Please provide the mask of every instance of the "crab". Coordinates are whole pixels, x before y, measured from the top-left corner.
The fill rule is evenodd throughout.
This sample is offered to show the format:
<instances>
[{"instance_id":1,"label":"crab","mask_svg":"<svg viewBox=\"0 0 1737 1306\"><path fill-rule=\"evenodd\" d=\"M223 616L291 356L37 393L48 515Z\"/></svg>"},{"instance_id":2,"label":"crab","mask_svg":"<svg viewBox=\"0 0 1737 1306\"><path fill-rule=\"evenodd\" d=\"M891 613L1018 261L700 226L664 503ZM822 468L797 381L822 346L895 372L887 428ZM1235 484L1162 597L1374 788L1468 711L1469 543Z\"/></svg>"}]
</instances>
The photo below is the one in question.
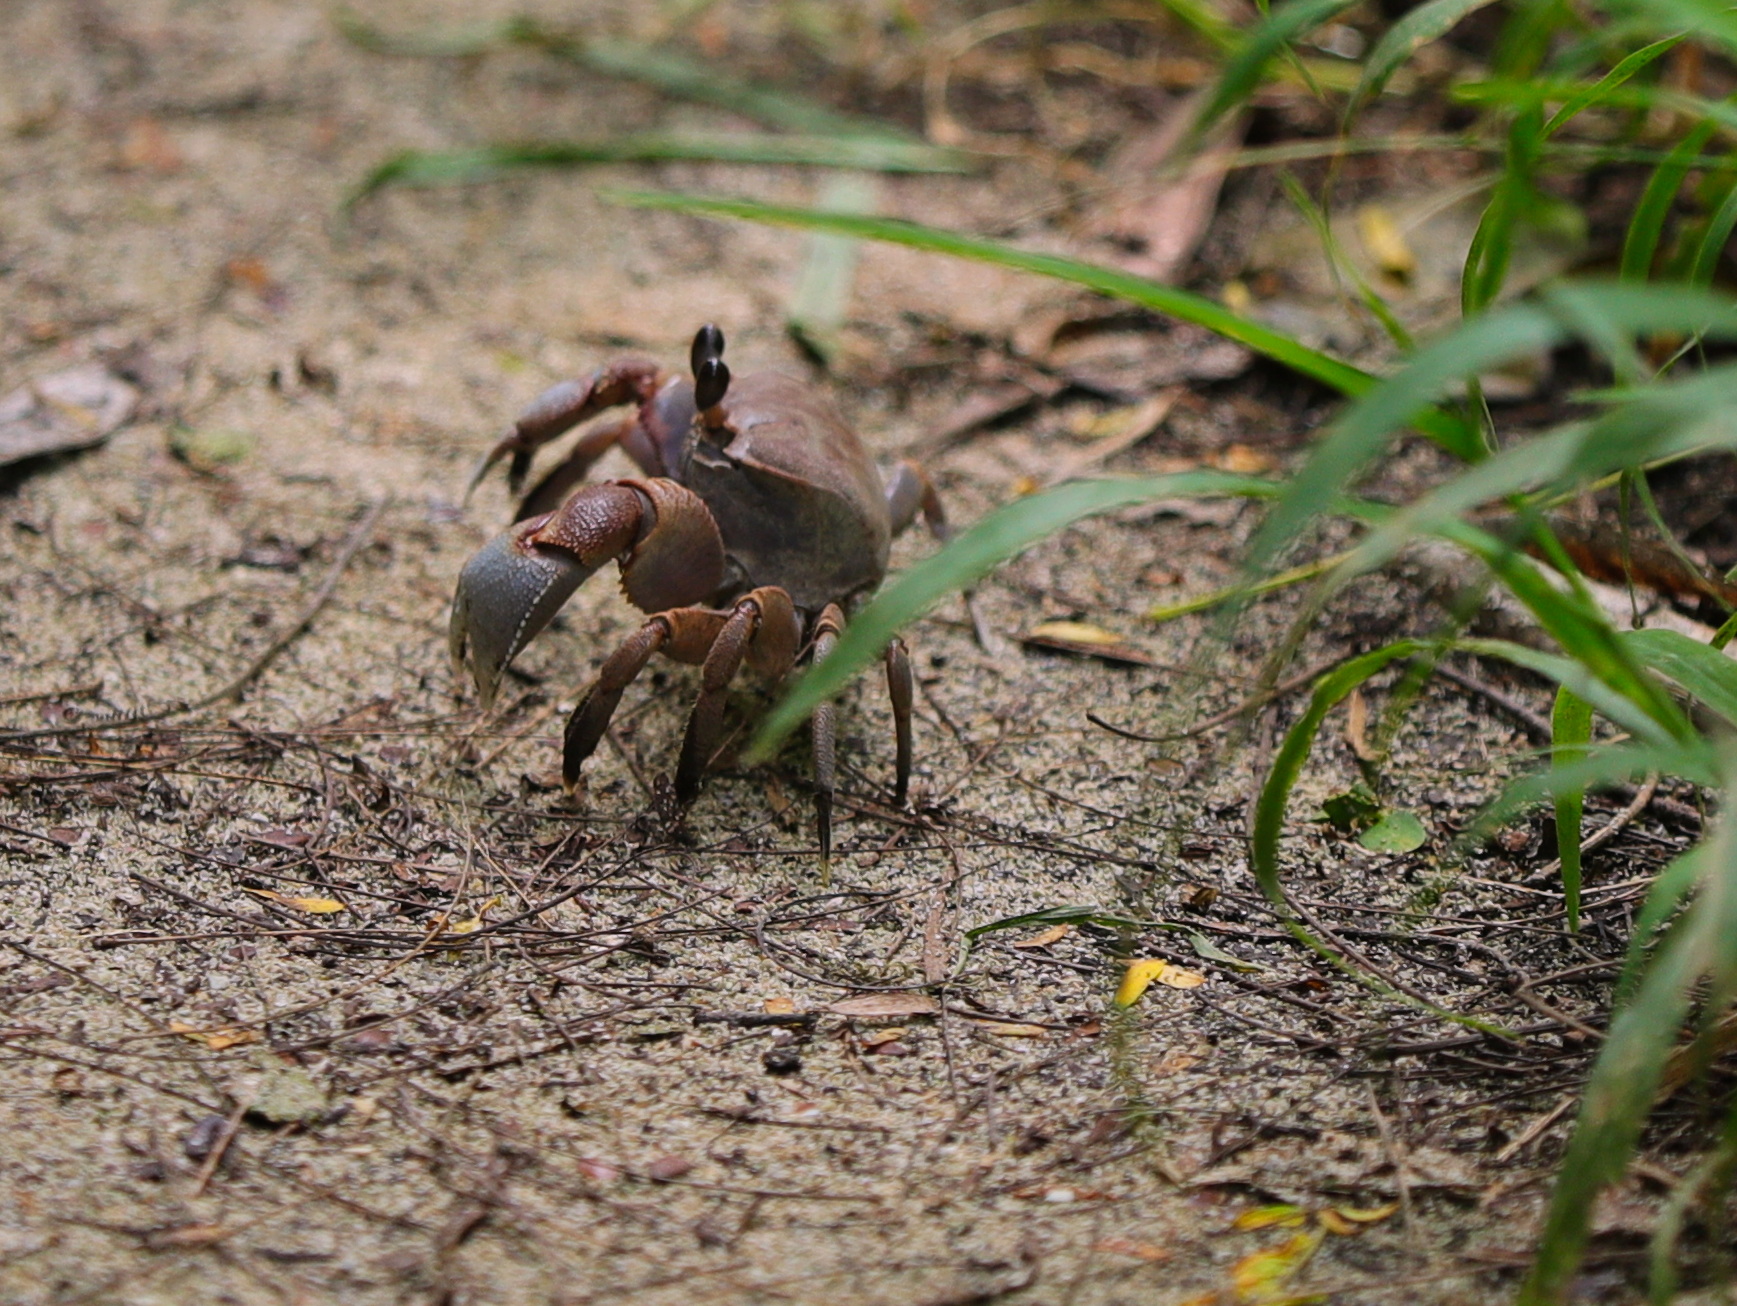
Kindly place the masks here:
<instances>
[{"instance_id":1,"label":"crab","mask_svg":"<svg viewBox=\"0 0 1737 1306\"><path fill-rule=\"evenodd\" d=\"M945 539L948 525L934 487L916 462L901 462L885 482L856 434L821 392L778 373L729 374L721 330L708 323L693 338L690 380L668 376L646 359L618 358L582 380L560 382L536 398L478 464L471 491L509 454L508 486L520 491L538 448L606 409L633 403L634 414L584 433L570 453L522 497L514 525L470 557L459 577L450 626L450 648L457 675L468 669L485 708L492 704L506 668L589 576L611 559L619 564L622 592L648 619L604 661L564 728L563 780L571 792L626 690L655 653L701 667L699 693L689 716L673 786L680 809L694 801L722 736L726 691L744 663L777 681L806 653L818 661L836 646L852 604L875 590L886 572L890 541L922 514L933 535ZM911 770L913 677L907 647L895 638L883 656L895 726L894 806L905 804ZM822 860L830 858L836 763L836 710L828 703L812 715L816 821ZM594 461L619 445L645 477L582 484Z\"/></svg>"}]
</instances>

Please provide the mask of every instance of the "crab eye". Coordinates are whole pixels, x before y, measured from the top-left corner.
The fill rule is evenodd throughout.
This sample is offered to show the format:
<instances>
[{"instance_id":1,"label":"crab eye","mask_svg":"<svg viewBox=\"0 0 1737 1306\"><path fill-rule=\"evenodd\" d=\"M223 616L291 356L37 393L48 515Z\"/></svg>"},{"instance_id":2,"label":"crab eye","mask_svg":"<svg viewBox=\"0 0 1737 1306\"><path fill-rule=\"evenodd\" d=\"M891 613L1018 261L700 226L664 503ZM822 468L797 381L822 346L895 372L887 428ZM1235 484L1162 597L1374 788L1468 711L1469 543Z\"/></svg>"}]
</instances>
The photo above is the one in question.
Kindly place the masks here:
<instances>
[{"instance_id":1,"label":"crab eye","mask_svg":"<svg viewBox=\"0 0 1737 1306\"><path fill-rule=\"evenodd\" d=\"M694 404L702 413L720 403L725 396L730 382L730 371L720 357L712 356L697 362L695 369Z\"/></svg>"},{"instance_id":2,"label":"crab eye","mask_svg":"<svg viewBox=\"0 0 1737 1306\"><path fill-rule=\"evenodd\" d=\"M721 358L725 348L725 341L722 331L714 324L709 323L704 325L697 331L690 351L690 363L691 369L697 378L700 374L702 367L707 361Z\"/></svg>"}]
</instances>

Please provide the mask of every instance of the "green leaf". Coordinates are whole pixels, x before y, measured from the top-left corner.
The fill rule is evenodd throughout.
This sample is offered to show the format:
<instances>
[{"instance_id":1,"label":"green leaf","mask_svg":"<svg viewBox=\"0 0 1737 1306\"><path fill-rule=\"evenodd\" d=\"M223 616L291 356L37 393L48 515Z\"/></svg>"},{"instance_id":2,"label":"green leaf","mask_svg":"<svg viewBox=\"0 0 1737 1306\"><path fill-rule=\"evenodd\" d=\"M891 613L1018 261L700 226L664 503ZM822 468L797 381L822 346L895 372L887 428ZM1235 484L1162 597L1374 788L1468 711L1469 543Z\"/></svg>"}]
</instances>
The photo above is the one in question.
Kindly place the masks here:
<instances>
[{"instance_id":1,"label":"green leaf","mask_svg":"<svg viewBox=\"0 0 1737 1306\"><path fill-rule=\"evenodd\" d=\"M1640 663L1675 682L1705 706L1737 726L1737 662L1723 652L1678 632L1667 630L1638 630L1619 633L1618 637L1634 654Z\"/></svg>"},{"instance_id":2,"label":"green leaf","mask_svg":"<svg viewBox=\"0 0 1737 1306\"><path fill-rule=\"evenodd\" d=\"M1340 833L1351 833L1368 828L1380 818L1383 809L1379 799L1366 783L1359 781L1348 790L1331 796L1322 802L1322 811L1325 818Z\"/></svg>"},{"instance_id":3,"label":"green leaf","mask_svg":"<svg viewBox=\"0 0 1737 1306\"><path fill-rule=\"evenodd\" d=\"M1358 842L1367 849L1380 852L1403 853L1414 851L1428 841L1428 833L1421 819L1412 811L1396 809L1387 812L1359 836Z\"/></svg>"},{"instance_id":4,"label":"green leaf","mask_svg":"<svg viewBox=\"0 0 1737 1306\"><path fill-rule=\"evenodd\" d=\"M1580 846L1585 792L1583 788L1567 788L1557 793L1554 806L1561 873L1564 886L1568 929L1578 933L1582 879ZM1586 758L1592 731L1592 705L1566 688L1558 688L1552 715L1552 766L1558 771Z\"/></svg>"},{"instance_id":5,"label":"green leaf","mask_svg":"<svg viewBox=\"0 0 1737 1306\"><path fill-rule=\"evenodd\" d=\"M1291 0L1271 11L1264 21L1253 29L1239 48L1225 64L1218 81L1193 125L1193 132L1197 140L1227 111L1244 103L1260 83L1271 60L1293 40L1351 6L1354 0Z\"/></svg>"},{"instance_id":6,"label":"green leaf","mask_svg":"<svg viewBox=\"0 0 1737 1306\"><path fill-rule=\"evenodd\" d=\"M1631 216L1622 251L1620 270L1625 279L1644 280L1650 271L1661 237L1664 225L1691 165L1689 160L1696 157L1717 128L1717 124L1705 121L1688 133L1653 173Z\"/></svg>"},{"instance_id":7,"label":"green leaf","mask_svg":"<svg viewBox=\"0 0 1737 1306\"><path fill-rule=\"evenodd\" d=\"M767 759L796 727L806 720L820 703L837 694L869 663L879 658L895 633L946 595L971 586L997 566L1042 539L1083 518L1159 498L1188 497L1267 497L1276 491L1272 482L1220 472L1199 471L1140 479L1075 482L1004 506L961 534L934 555L894 579L853 619L825 661L810 666L766 719L747 753L750 765Z\"/></svg>"},{"instance_id":8,"label":"green leaf","mask_svg":"<svg viewBox=\"0 0 1737 1306\"><path fill-rule=\"evenodd\" d=\"M1489 4L1493 0L1427 0L1391 25L1365 60L1361 79L1349 99L1345 113L1346 119L1367 100L1379 94L1397 68L1424 46L1442 37L1467 15Z\"/></svg>"}]
</instances>

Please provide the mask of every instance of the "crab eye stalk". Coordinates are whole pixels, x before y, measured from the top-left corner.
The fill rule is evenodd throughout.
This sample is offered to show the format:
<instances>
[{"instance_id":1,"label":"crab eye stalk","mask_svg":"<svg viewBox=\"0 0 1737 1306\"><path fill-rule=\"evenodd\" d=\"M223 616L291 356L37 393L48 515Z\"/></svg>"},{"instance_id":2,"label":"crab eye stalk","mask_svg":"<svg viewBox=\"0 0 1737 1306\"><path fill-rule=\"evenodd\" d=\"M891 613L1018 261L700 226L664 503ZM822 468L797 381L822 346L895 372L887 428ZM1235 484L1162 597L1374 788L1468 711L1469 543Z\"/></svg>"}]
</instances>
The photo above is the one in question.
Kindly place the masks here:
<instances>
[{"instance_id":1,"label":"crab eye stalk","mask_svg":"<svg viewBox=\"0 0 1737 1306\"><path fill-rule=\"evenodd\" d=\"M721 358L714 356L700 361L695 368L694 403L699 412L705 413L721 402L726 395L730 381L730 371Z\"/></svg>"},{"instance_id":2,"label":"crab eye stalk","mask_svg":"<svg viewBox=\"0 0 1737 1306\"><path fill-rule=\"evenodd\" d=\"M720 359L725 350L725 341L722 331L715 324L707 323L700 328L695 335L690 354L690 367L697 379L700 374L702 367L707 361Z\"/></svg>"}]
</instances>

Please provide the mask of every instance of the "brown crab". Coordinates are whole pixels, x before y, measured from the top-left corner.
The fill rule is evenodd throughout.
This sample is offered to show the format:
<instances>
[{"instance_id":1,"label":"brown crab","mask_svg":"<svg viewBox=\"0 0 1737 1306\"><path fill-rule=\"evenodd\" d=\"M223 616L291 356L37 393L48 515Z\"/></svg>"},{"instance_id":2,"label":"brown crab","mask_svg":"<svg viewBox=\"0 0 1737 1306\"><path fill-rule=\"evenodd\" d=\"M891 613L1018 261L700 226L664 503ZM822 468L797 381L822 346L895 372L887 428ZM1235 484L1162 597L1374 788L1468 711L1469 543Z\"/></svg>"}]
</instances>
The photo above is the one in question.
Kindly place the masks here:
<instances>
[{"instance_id":1,"label":"brown crab","mask_svg":"<svg viewBox=\"0 0 1737 1306\"><path fill-rule=\"evenodd\" d=\"M559 383L539 396L485 456L470 484L473 490L497 461L510 453L509 484L518 490L539 447L606 408L635 402L636 414L583 435L573 450L524 497L514 526L473 555L459 577L449 633L455 669L468 668L487 707L507 666L584 580L608 560L618 560L625 597L651 617L602 664L565 727L563 777L570 790L606 729L624 691L655 653L702 667L700 693L690 715L674 784L678 804L692 802L721 736L726 690L743 662L775 679L787 674L805 647L819 660L837 643L850 602L874 590L885 574L890 540L921 513L938 537L947 530L935 490L916 463L902 462L885 485L860 441L822 394L783 375L756 372L731 382L721 330L709 324L696 333L690 357L694 381L667 377L648 360L618 359L583 380ZM884 657L896 728L895 806L904 802L911 765L912 674L905 646L894 639ZM816 810L822 856L829 857L835 774L835 714L825 705L812 717ZM596 458L619 444L647 477L579 485Z\"/></svg>"}]
</instances>

